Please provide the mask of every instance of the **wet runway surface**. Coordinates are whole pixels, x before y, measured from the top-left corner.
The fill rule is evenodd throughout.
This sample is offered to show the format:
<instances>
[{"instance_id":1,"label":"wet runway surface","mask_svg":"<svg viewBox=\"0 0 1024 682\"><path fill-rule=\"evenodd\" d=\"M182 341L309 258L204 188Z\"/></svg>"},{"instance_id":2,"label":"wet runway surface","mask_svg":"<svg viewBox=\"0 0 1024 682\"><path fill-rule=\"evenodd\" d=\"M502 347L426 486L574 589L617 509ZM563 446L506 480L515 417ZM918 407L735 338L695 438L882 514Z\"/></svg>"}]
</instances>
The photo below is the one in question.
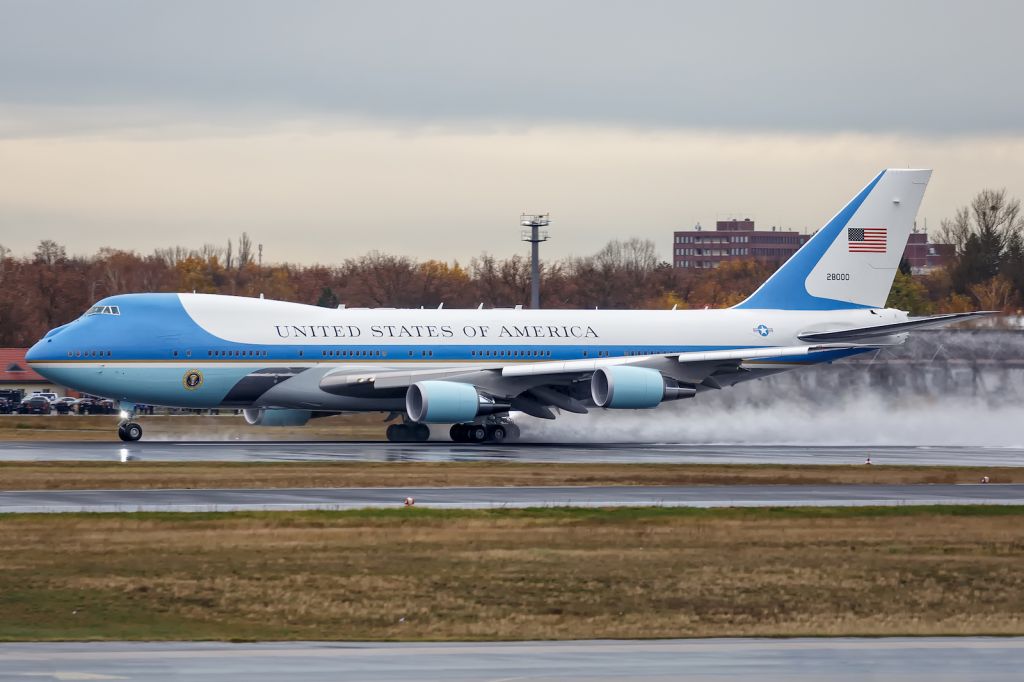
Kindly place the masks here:
<instances>
[{"instance_id":1,"label":"wet runway surface","mask_svg":"<svg viewBox=\"0 0 1024 682\"><path fill-rule=\"evenodd\" d=\"M1024 505L1024 484L954 485L778 485L539 487L393 488L208 489L74 490L0 491L0 513L115 512L156 511L200 512L205 511L330 510L402 507L407 496L413 497L417 506L442 508L609 507L621 506L718 507L832 506L974 504Z\"/></svg>"},{"instance_id":2,"label":"wet runway surface","mask_svg":"<svg viewBox=\"0 0 1024 682\"><path fill-rule=\"evenodd\" d=\"M619 680L668 681L677 679L844 682L879 680L910 682L1016 682L1024 665L1024 638L969 638L799 639L750 639L412 644L390 643L125 643L121 642L0 644L0 680L50 679L167 681L185 679L222 680L361 680L369 682L438 682L449 679L461 682Z\"/></svg>"},{"instance_id":3,"label":"wet runway surface","mask_svg":"<svg viewBox=\"0 0 1024 682\"><path fill-rule=\"evenodd\" d=\"M869 456L875 464L970 466L1024 466L1024 448L995 448L952 446L851 446L641 444L545 444L517 443L498 446L443 443L396 444L380 442L293 442L269 441L193 442L147 441L131 444L115 442L0 442L0 461L124 461L129 459L147 461L233 461L256 462L308 461L489 461L547 462L779 464L862 464Z\"/></svg>"}]
</instances>

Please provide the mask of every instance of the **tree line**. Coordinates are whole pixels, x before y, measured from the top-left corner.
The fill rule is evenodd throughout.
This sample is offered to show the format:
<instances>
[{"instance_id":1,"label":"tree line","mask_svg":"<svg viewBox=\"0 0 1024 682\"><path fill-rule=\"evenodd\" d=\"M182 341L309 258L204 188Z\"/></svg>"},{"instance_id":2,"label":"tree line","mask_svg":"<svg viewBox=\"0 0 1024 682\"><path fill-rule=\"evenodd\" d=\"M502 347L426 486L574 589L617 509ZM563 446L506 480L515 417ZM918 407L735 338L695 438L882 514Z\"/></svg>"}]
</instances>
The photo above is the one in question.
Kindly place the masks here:
<instances>
[{"instance_id":1,"label":"tree line","mask_svg":"<svg viewBox=\"0 0 1024 682\"><path fill-rule=\"evenodd\" d=\"M0 346L29 346L48 330L76 318L98 299L115 294L135 292L194 292L266 297L331 307L438 307L511 307L529 302L530 263L523 255L501 258L484 253L466 263L422 260L376 252L350 258L335 265L263 264L261 247L244 234L222 246L208 244L199 249L167 248L147 255L104 247L91 256L68 256L64 247L50 240L42 241L31 255L18 257L0 245ZM654 243L646 239L613 240L593 255L544 262L542 269L542 306L548 308L644 309L726 307L742 301L780 265L754 260L727 262L712 270L682 270L660 260ZM918 314L978 309L1014 311L1024 302L1024 223L1019 200L1008 198L1005 191L985 190L952 218L943 222L938 238L955 246L955 257L948 267L917 277L904 267L897 276L888 304Z\"/></svg>"}]
</instances>

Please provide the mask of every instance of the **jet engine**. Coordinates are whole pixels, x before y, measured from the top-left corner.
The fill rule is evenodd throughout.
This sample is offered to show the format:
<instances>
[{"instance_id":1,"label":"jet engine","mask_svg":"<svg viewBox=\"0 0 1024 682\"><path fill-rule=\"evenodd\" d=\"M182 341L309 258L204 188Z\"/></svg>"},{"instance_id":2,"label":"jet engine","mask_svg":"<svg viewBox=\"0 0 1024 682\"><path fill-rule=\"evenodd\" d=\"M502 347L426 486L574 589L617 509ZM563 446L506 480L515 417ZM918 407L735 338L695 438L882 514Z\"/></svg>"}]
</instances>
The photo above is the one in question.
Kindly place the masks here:
<instances>
[{"instance_id":1,"label":"jet engine","mask_svg":"<svg viewBox=\"0 0 1024 682\"><path fill-rule=\"evenodd\" d=\"M649 368L625 366L612 366L598 369L591 377L591 392L594 403L600 407L615 409L647 409L657 407L662 401L694 397L696 389L680 385L673 379L664 376L661 372Z\"/></svg>"},{"instance_id":2,"label":"jet engine","mask_svg":"<svg viewBox=\"0 0 1024 682\"><path fill-rule=\"evenodd\" d=\"M447 381L428 381L415 382L408 388L406 396L406 409L409 416L413 421L427 423L459 423L472 421L478 416L508 410L510 405L496 402L493 398L483 395L473 386L469 384Z\"/></svg>"},{"instance_id":3,"label":"jet engine","mask_svg":"<svg viewBox=\"0 0 1024 682\"><path fill-rule=\"evenodd\" d=\"M243 410L244 417L248 425L273 427L294 426L301 426L306 424L312 416L312 412L308 410L263 408L250 408Z\"/></svg>"}]
</instances>

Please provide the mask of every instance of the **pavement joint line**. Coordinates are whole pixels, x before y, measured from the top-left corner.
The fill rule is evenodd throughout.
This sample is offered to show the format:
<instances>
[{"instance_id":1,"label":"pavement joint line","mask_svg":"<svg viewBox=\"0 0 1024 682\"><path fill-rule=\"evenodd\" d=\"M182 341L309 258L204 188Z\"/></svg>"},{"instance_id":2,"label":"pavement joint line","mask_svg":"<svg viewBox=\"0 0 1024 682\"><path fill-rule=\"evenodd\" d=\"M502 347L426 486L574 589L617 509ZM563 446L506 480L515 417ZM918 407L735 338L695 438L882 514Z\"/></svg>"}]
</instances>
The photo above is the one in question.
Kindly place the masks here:
<instances>
[{"instance_id":1,"label":"pavement joint line","mask_svg":"<svg viewBox=\"0 0 1024 682\"><path fill-rule=\"evenodd\" d=\"M947 650L954 648L973 650L1024 650L1024 637L952 637L813 638L759 638L664 640L594 640L489 642L341 643L315 641L242 643L210 642L58 642L0 643L0 661L115 660L145 659L155 655L174 658L222 658L228 656L263 657L330 657L450 655L457 654L563 653L578 654L731 652L740 646L752 651L818 651L835 650L856 651ZM89 649L67 650L75 645Z\"/></svg>"}]
</instances>

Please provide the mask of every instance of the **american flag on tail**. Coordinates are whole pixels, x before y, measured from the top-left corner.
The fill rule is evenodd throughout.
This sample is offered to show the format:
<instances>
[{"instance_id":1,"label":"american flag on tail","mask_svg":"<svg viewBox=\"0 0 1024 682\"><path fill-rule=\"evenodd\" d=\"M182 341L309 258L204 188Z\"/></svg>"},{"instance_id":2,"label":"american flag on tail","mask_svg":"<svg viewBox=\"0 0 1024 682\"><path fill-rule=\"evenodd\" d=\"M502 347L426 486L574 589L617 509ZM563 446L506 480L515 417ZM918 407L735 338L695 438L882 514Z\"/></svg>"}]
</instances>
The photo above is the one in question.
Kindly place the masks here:
<instances>
[{"instance_id":1,"label":"american flag on tail","mask_svg":"<svg viewBox=\"0 0 1024 682\"><path fill-rule=\"evenodd\" d=\"M850 253L887 253L887 228L881 227L868 227L866 228L848 228L848 248Z\"/></svg>"}]
</instances>

